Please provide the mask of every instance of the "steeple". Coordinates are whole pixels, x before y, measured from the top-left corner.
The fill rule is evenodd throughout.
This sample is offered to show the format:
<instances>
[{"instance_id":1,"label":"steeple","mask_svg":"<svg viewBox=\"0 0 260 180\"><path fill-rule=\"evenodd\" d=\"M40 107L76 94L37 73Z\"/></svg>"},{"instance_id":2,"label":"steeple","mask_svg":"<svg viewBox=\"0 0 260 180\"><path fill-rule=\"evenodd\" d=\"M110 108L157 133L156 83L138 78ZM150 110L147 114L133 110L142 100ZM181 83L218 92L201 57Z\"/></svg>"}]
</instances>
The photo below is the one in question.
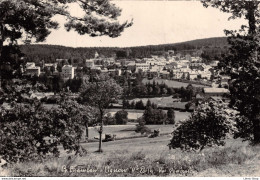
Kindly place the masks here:
<instances>
[{"instance_id":1,"label":"steeple","mask_svg":"<svg viewBox=\"0 0 260 180\"><path fill-rule=\"evenodd\" d=\"M95 59L99 57L99 55L96 51L95 54Z\"/></svg>"}]
</instances>

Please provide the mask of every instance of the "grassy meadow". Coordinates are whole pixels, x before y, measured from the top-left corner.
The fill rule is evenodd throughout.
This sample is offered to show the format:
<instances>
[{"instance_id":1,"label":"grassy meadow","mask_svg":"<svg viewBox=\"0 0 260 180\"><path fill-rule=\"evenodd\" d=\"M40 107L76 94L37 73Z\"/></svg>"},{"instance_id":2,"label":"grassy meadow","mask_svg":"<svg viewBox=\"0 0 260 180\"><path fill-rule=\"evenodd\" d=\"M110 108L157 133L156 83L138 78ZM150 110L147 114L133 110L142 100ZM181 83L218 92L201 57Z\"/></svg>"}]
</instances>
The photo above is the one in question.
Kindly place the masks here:
<instances>
[{"instance_id":1,"label":"grassy meadow","mask_svg":"<svg viewBox=\"0 0 260 180\"><path fill-rule=\"evenodd\" d=\"M149 82L152 83L153 83L154 80L157 84L158 81L159 84L164 83L169 87L176 88L187 87L189 83L181 82L173 80L170 80L157 78L150 80L149 80L146 78L144 78L142 82L145 84ZM192 84L192 86L197 87L207 87L207 86L200 84Z\"/></svg>"},{"instance_id":2,"label":"grassy meadow","mask_svg":"<svg viewBox=\"0 0 260 180\"><path fill-rule=\"evenodd\" d=\"M132 101L135 101L135 103L141 100L142 100L144 104L146 104L148 100L148 98L151 102L152 103L157 104L158 107L172 107L174 108L185 109L185 104L186 106L187 102L173 102L174 98L173 100L172 96L169 96L165 97L161 97L145 98L135 98L131 100L129 100L130 104Z\"/></svg>"},{"instance_id":3,"label":"grassy meadow","mask_svg":"<svg viewBox=\"0 0 260 180\"><path fill-rule=\"evenodd\" d=\"M137 122L133 123L129 122L128 124L124 125L110 125L104 126L104 129L103 138L105 138L105 134L115 134L117 138L127 138L138 137L142 134L135 132ZM168 133L169 135L173 130L173 125L169 124L170 125L147 125L151 130L158 129L160 129L161 133L166 134ZM191 113L187 112L185 112L175 111L175 122L185 119L189 117ZM131 119L138 119L134 116L138 116L141 117L143 113L144 110L125 110L128 111L128 118ZM92 140L96 137L97 139L99 136L98 131L94 128L93 127L89 127L89 139ZM109 112L113 116L119 109L109 109L108 113ZM163 111L167 112L166 110Z\"/></svg>"},{"instance_id":4,"label":"grassy meadow","mask_svg":"<svg viewBox=\"0 0 260 180\"><path fill-rule=\"evenodd\" d=\"M84 143L81 145L89 151L82 156L75 156L62 153L61 157L46 160L42 162L34 162L20 163L13 165L2 171L2 175L15 176L89 176L143 176L170 176L174 177L187 176L191 177L216 176L227 176L231 177L235 176L260 177L259 165L260 163L259 146L252 147L246 143L242 143L241 140L228 140L226 145L223 147L206 148L200 152L183 152L178 149L169 150L167 146L171 137L167 135L155 138L142 138L122 140L103 143L103 153L95 153L98 147L98 143Z\"/></svg>"}]
</instances>

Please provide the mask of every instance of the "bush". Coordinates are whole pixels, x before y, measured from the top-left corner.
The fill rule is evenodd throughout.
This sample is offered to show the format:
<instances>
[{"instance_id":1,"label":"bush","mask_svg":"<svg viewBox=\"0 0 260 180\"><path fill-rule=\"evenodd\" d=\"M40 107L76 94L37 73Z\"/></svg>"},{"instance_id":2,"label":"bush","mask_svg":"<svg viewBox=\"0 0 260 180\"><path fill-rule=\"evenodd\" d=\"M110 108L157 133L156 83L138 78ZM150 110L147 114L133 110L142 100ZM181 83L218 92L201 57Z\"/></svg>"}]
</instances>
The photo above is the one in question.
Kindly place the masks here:
<instances>
[{"instance_id":1,"label":"bush","mask_svg":"<svg viewBox=\"0 0 260 180\"><path fill-rule=\"evenodd\" d=\"M55 156L59 156L59 151L58 146L62 145L65 150L76 151L80 148L79 141L83 132L84 123L83 114L86 108L83 107L72 101L68 101L61 103L61 105L55 109L47 110L39 104L28 105L12 103L10 108L1 107L0 110L1 115L0 118L0 155L4 159L9 162L27 161L29 160L47 157L50 153Z\"/></svg>"},{"instance_id":2,"label":"bush","mask_svg":"<svg viewBox=\"0 0 260 180\"><path fill-rule=\"evenodd\" d=\"M116 124L122 124L120 125L124 124L127 124L128 120L128 112L124 110L122 110L117 112L116 112L115 116Z\"/></svg>"},{"instance_id":3,"label":"bush","mask_svg":"<svg viewBox=\"0 0 260 180\"><path fill-rule=\"evenodd\" d=\"M147 107L143 114L143 118L146 124L161 124L165 123L167 117L165 112L163 110L159 109L155 109L151 107Z\"/></svg>"},{"instance_id":4,"label":"bush","mask_svg":"<svg viewBox=\"0 0 260 180\"><path fill-rule=\"evenodd\" d=\"M108 113L104 118L104 123L103 121L104 125L115 125L116 123L116 122L115 118L111 116L111 113Z\"/></svg>"},{"instance_id":5,"label":"bush","mask_svg":"<svg viewBox=\"0 0 260 180\"><path fill-rule=\"evenodd\" d=\"M226 137L236 132L236 119L239 118L238 112L234 110L229 108L226 104L220 102L212 101L212 102L200 104L188 120L181 122L175 126L175 130L173 132L173 137L169 145L172 148L179 148L185 150L195 150L202 149L206 146L220 145L224 145L225 141L224 141Z\"/></svg>"},{"instance_id":6,"label":"bush","mask_svg":"<svg viewBox=\"0 0 260 180\"><path fill-rule=\"evenodd\" d=\"M143 118L142 117L138 119L138 123L139 122L136 126L136 128L135 132L143 134L147 134L151 133L151 129L149 129L146 125L145 127L145 122Z\"/></svg>"},{"instance_id":7,"label":"bush","mask_svg":"<svg viewBox=\"0 0 260 180\"><path fill-rule=\"evenodd\" d=\"M173 109L169 109L167 112L167 123L170 124L175 124L175 113Z\"/></svg>"}]
</instances>

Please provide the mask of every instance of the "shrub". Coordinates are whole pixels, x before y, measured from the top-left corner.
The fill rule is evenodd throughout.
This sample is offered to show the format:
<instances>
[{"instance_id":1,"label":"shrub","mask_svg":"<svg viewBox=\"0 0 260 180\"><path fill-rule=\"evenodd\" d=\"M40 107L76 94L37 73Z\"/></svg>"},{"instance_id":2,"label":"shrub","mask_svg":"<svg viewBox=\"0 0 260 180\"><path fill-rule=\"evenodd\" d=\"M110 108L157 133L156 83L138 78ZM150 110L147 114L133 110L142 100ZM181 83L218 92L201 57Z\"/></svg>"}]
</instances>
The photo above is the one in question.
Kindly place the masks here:
<instances>
[{"instance_id":1,"label":"shrub","mask_svg":"<svg viewBox=\"0 0 260 180\"><path fill-rule=\"evenodd\" d=\"M106 116L104 118L104 125L115 125L116 123L116 122L115 118L111 116L111 113L110 113L106 114Z\"/></svg>"},{"instance_id":2,"label":"shrub","mask_svg":"<svg viewBox=\"0 0 260 180\"><path fill-rule=\"evenodd\" d=\"M34 105L12 103L10 108L1 107L0 110L1 115L0 118L0 155L4 159L9 162L26 161L34 159L47 157L50 153L55 156L59 156L59 151L58 146L62 145L65 150L76 151L80 148L79 141L83 132L82 128L84 125L83 113L86 108L84 108L73 101L67 101L61 103L59 107L49 110L47 110L39 104L32 104Z\"/></svg>"},{"instance_id":3,"label":"shrub","mask_svg":"<svg viewBox=\"0 0 260 180\"><path fill-rule=\"evenodd\" d=\"M123 110L116 112L115 116L116 124L127 124L128 120L128 112L124 110Z\"/></svg>"},{"instance_id":4,"label":"shrub","mask_svg":"<svg viewBox=\"0 0 260 180\"><path fill-rule=\"evenodd\" d=\"M145 127L145 122L143 118L142 117L138 119L138 125L137 123L135 132L139 133L140 132L142 134L147 134L151 133L151 129L149 129L146 125Z\"/></svg>"},{"instance_id":5,"label":"shrub","mask_svg":"<svg viewBox=\"0 0 260 180\"><path fill-rule=\"evenodd\" d=\"M184 150L196 150L200 149L201 150L206 146L220 145L224 145L225 141L224 141L227 136L233 134L236 130L236 119L239 118L238 112L234 110L229 108L226 104L220 102L213 101L200 104L198 107L188 120L182 122L180 121L178 125L175 126L175 130L173 132L173 137L170 142L169 146L172 148L180 148Z\"/></svg>"}]
</instances>

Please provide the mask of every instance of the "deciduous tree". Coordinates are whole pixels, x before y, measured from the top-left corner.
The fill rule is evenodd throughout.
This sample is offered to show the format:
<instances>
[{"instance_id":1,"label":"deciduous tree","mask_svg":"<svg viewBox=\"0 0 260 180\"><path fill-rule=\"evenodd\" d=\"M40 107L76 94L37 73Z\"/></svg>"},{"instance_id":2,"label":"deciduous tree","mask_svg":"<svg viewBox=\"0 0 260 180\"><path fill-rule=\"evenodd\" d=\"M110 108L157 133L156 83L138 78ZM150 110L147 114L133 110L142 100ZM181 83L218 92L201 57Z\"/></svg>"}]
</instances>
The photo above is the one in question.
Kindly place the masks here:
<instances>
[{"instance_id":1,"label":"deciduous tree","mask_svg":"<svg viewBox=\"0 0 260 180\"><path fill-rule=\"evenodd\" d=\"M88 104L97 108L99 112L99 119L100 127L99 132L100 136L99 143L99 147L98 151L102 153L102 143L103 123L104 117L106 109L108 108L110 104L118 99L122 93L122 88L116 83L114 79L112 79L107 76L100 75L100 76L96 75L83 89L81 93L82 102Z\"/></svg>"},{"instance_id":2,"label":"deciduous tree","mask_svg":"<svg viewBox=\"0 0 260 180\"><path fill-rule=\"evenodd\" d=\"M179 121L175 126L172 139L169 145L172 148L179 148L183 150L200 150L204 149L204 147L208 146L210 147L216 145L220 146L225 144L225 140L228 136L232 135L237 131L236 124L236 119L240 118L237 111L230 108L224 103L212 101L208 103L204 103L198 106L198 108L194 111L189 119L183 121Z\"/></svg>"},{"instance_id":3,"label":"deciduous tree","mask_svg":"<svg viewBox=\"0 0 260 180\"><path fill-rule=\"evenodd\" d=\"M241 29L239 31L235 30L225 30L226 34L229 36L228 41L230 45L230 54L225 59L225 69L226 73L230 74L232 79L230 88L231 94L231 105L237 108L246 118L248 123L242 123L240 134L239 136L250 140L255 143L260 143L260 95L259 91L260 87L260 60L259 62L260 54L260 48L259 39L260 41L259 23L260 11L259 6L260 2L256 0L250 1L238 1L240 0L230 1L226 0L222 1L215 1L203 0L203 5L206 7L211 6L219 9L224 12L231 13L230 19L243 18L247 21L248 25L241 25Z\"/></svg>"}]
</instances>

